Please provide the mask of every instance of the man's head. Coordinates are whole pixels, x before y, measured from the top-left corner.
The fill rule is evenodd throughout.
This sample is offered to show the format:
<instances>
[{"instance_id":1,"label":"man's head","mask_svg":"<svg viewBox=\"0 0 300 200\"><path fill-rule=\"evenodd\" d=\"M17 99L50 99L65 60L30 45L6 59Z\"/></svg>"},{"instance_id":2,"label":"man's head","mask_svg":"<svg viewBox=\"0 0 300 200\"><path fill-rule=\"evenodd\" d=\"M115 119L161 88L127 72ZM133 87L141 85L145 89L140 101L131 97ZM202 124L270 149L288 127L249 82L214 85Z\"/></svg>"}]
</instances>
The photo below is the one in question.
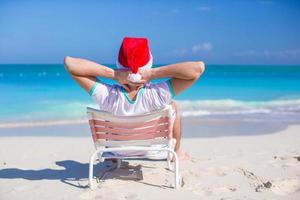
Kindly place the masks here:
<instances>
[{"instance_id":1,"label":"man's head","mask_svg":"<svg viewBox=\"0 0 300 200\"><path fill-rule=\"evenodd\" d=\"M147 38L136 38L124 37L123 41L120 48L117 61L116 64L119 69L122 69L131 70L131 73L128 78L133 82L137 82L141 80L141 77L137 70L141 69L152 68L153 60L148 44L148 42Z\"/></svg>"}]
</instances>

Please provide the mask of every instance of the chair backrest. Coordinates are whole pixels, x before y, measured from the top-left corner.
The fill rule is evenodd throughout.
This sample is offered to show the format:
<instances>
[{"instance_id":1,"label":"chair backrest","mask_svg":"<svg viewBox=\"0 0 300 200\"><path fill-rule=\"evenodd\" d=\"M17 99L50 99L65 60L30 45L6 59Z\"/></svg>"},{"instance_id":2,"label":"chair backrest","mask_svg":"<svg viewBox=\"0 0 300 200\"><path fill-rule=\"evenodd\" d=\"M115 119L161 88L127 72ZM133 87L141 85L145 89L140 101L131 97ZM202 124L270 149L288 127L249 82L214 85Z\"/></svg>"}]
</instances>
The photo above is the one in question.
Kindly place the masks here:
<instances>
[{"instance_id":1,"label":"chair backrest","mask_svg":"<svg viewBox=\"0 0 300 200\"><path fill-rule=\"evenodd\" d=\"M154 111L150 113L141 115L131 116L117 116L110 113L101 111L93 108L87 107L87 112L91 131L93 140L95 144L96 148L100 146L110 147L121 146L142 145L144 146L156 144L167 144L172 137L172 128L173 126L171 117L172 113L172 108L170 105L160 110Z\"/></svg>"}]
</instances>

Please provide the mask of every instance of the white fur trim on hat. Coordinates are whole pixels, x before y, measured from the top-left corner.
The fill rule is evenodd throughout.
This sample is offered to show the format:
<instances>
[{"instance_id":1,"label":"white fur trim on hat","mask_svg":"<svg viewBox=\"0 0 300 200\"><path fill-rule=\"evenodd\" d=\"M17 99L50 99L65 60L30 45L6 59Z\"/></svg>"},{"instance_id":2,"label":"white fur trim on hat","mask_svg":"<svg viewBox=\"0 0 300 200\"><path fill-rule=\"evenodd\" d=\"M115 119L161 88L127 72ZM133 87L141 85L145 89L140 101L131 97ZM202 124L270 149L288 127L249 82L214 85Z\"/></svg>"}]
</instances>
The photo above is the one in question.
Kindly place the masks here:
<instances>
[{"instance_id":1,"label":"white fur trim on hat","mask_svg":"<svg viewBox=\"0 0 300 200\"><path fill-rule=\"evenodd\" d=\"M150 57L149 61L144 65L145 66L139 67L139 69L147 69L152 68L153 62L153 58L151 53L149 50ZM122 64L121 65L117 59L116 63L116 67L117 65L118 69L124 69L129 70L129 69L128 67L124 67Z\"/></svg>"}]
</instances>

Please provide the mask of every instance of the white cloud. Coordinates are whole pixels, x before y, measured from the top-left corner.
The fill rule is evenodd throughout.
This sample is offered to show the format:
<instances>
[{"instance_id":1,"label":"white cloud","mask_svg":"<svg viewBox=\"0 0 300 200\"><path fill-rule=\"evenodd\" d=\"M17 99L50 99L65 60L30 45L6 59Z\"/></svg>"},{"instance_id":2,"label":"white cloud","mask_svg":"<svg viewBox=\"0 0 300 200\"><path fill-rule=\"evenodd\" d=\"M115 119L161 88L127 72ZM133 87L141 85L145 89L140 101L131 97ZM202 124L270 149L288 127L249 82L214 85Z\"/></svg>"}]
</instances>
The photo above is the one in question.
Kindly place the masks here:
<instances>
[{"instance_id":1,"label":"white cloud","mask_svg":"<svg viewBox=\"0 0 300 200\"><path fill-rule=\"evenodd\" d=\"M247 50L239 52L238 52L233 55L237 56L257 56L258 54L258 52L254 50Z\"/></svg>"},{"instance_id":2,"label":"white cloud","mask_svg":"<svg viewBox=\"0 0 300 200\"><path fill-rule=\"evenodd\" d=\"M300 58L300 48L295 48L296 49L277 50L279 51L269 50L258 51L252 50L248 50L236 53L235 56L240 56L257 57L275 57L292 58Z\"/></svg>"},{"instance_id":3,"label":"white cloud","mask_svg":"<svg viewBox=\"0 0 300 200\"><path fill-rule=\"evenodd\" d=\"M210 7L206 6L199 6L201 7L197 7L196 10L201 11L209 11L212 9Z\"/></svg>"},{"instance_id":4,"label":"white cloud","mask_svg":"<svg viewBox=\"0 0 300 200\"><path fill-rule=\"evenodd\" d=\"M195 54L201 53L205 53L209 52L213 49L213 45L209 42L204 42L204 43L193 45L192 47L188 48L176 49L173 51L173 55L178 56L185 56Z\"/></svg>"},{"instance_id":5,"label":"white cloud","mask_svg":"<svg viewBox=\"0 0 300 200\"><path fill-rule=\"evenodd\" d=\"M285 50L281 53L286 54L293 56L298 56L296 57L300 56L300 48L295 48L297 49L291 49Z\"/></svg>"},{"instance_id":6,"label":"white cloud","mask_svg":"<svg viewBox=\"0 0 300 200\"><path fill-rule=\"evenodd\" d=\"M213 49L213 45L209 42L203 42L205 43L194 45L192 48L192 53L196 54L197 53L203 51L211 51Z\"/></svg>"}]
</instances>

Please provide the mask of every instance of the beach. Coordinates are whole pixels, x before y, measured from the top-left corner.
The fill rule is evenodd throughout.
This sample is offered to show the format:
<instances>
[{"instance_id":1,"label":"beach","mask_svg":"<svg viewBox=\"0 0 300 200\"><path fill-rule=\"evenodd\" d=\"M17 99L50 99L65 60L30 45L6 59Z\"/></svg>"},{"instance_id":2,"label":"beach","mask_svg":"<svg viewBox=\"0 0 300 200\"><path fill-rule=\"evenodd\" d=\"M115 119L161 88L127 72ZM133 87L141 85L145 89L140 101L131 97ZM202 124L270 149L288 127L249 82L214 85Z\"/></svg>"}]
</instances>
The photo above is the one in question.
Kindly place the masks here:
<instances>
[{"instance_id":1,"label":"beach","mask_svg":"<svg viewBox=\"0 0 300 200\"><path fill-rule=\"evenodd\" d=\"M48 131L48 135L40 136L4 136L0 137L0 156L1 160L0 167L0 199L108 199L164 199L168 198L177 199L275 199L300 199L300 139L299 135L300 125L295 124L277 127L276 129L265 128L263 133L253 134L249 132L245 135L245 127L239 123L230 121L210 120L205 121L206 125L212 124L220 129L211 129L212 135L208 135L205 131L208 127L201 129L203 125L195 118L183 119L183 132L182 149L190 154L190 160L180 162L180 172L183 178L183 187L177 190L173 189L173 173L167 170L166 161L132 160L124 160L121 169L110 170L114 163L108 162L95 165L95 175L101 177L101 181L95 181L97 187L93 190L88 189L88 159L94 149L93 144L85 125L63 125L39 127L36 131ZM86 136L50 136L51 131L63 130L67 131L78 130L79 126ZM235 124L237 133L239 129L241 134L231 134L221 131ZM30 127L28 131L34 132L34 128Z\"/></svg>"}]
</instances>

